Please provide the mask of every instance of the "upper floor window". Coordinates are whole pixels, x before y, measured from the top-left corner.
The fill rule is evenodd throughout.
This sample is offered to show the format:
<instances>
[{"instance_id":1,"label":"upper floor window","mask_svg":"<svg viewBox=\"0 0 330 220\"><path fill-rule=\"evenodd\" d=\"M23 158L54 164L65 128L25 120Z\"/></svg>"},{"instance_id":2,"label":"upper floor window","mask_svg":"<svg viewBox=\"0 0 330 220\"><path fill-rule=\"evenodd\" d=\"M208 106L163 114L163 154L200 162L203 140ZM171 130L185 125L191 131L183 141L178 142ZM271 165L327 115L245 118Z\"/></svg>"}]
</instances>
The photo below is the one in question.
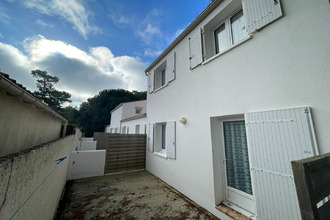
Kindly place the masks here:
<instances>
[{"instance_id":1,"label":"upper floor window","mask_svg":"<svg viewBox=\"0 0 330 220\"><path fill-rule=\"evenodd\" d=\"M233 0L229 1L224 1L214 10L217 11L212 18L207 18L205 25L198 27L189 35L189 50L190 70L200 65L205 61L205 63L233 48L248 39L250 34L251 35L257 31L279 18L283 16L281 9L280 0L264 0L260 1L244 0Z\"/></svg>"},{"instance_id":2,"label":"upper floor window","mask_svg":"<svg viewBox=\"0 0 330 220\"><path fill-rule=\"evenodd\" d=\"M141 107L135 107L135 114L141 114L143 108Z\"/></svg>"},{"instance_id":3,"label":"upper floor window","mask_svg":"<svg viewBox=\"0 0 330 220\"><path fill-rule=\"evenodd\" d=\"M151 93L157 90L162 88L167 85L173 80L175 79L175 60L176 56L175 52L170 52L167 56L165 60L164 60L148 73L148 81L149 93Z\"/></svg>"},{"instance_id":4,"label":"upper floor window","mask_svg":"<svg viewBox=\"0 0 330 220\"><path fill-rule=\"evenodd\" d=\"M154 84L155 89L157 89L161 87L165 86L166 82L166 61L164 62L156 69L154 79Z\"/></svg>"},{"instance_id":5,"label":"upper floor window","mask_svg":"<svg viewBox=\"0 0 330 220\"><path fill-rule=\"evenodd\" d=\"M243 14L243 10L241 10L233 16L229 19L228 19L222 24L217 28L216 28L214 32L215 44L215 54L221 53L230 47L238 43L247 37L247 33L246 33Z\"/></svg>"}]
</instances>

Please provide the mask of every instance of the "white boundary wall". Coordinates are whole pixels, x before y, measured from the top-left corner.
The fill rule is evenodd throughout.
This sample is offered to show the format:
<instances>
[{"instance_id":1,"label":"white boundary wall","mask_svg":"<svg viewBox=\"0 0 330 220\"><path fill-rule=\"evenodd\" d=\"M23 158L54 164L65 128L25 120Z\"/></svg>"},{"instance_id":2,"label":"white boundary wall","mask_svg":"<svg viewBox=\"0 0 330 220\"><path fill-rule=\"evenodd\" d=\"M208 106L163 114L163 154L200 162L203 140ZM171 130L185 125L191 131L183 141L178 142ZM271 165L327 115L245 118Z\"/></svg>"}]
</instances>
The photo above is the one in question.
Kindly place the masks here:
<instances>
[{"instance_id":1,"label":"white boundary wall","mask_svg":"<svg viewBox=\"0 0 330 220\"><path fill-rule=\"evenodd\" d=\"M86 151L72 151L71 153L69 165L69 173L68 178L69 180L90 177L99 176L103 176L104 174L106 150L90 150Z\"/></svg>"},{"instance_id":2,"label":"white boundary wall","mask_svg":"<svg viewBox=\"0 0 330 220\"><path fill-rule=\"evenodd\" d=\"M38 220L49 219L53 219L60 198L67 179L69 160L70 154L74 147L78 145L78 139L81 135L80 131L76 131L76 135L71 135L39 146L33 149L29 149L15 154L0 158L0 204L3 204L0 208L0 219L9 219L26 199L30 196L37 187L41 184L37 190L32 196L24 205L15 216L14 219L34 219ZM66 156L67 158L63 162L56 164L55 160Z\"/></svg>"}]
</instances>

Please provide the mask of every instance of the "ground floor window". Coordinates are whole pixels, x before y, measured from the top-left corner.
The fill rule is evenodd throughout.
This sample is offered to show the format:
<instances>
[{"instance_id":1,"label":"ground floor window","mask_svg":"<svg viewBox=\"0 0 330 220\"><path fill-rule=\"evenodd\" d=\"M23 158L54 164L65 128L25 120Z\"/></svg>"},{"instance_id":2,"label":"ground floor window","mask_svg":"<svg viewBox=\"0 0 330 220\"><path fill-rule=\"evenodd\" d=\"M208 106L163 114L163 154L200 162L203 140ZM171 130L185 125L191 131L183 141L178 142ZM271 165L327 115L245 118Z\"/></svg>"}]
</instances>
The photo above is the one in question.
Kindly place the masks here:
<instances>
[{"instance_id":1,"label":"ground floor window","mask_svg":"<svg viewBox=\"0 0 330 220\"><path fill-rule=\"evenodd\" d=\"M148 150L153 153L157 155L162 157L175 159L175 123L174 121L171 121L167 122L163 122L159 123L149 124L148 143Z\"/></svg>"}]
</instances>

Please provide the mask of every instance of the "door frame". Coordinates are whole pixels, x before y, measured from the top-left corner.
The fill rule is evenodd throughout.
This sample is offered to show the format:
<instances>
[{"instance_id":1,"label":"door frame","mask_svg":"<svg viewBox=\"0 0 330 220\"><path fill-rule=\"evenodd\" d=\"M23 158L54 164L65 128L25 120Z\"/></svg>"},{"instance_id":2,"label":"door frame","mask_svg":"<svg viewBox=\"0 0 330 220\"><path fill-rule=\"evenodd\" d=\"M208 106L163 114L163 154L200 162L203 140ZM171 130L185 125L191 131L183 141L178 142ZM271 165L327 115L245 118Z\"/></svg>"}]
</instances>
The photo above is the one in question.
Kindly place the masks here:
<instances>
[{"instance_id":1,"label":"door frame","mask_svg":"<svg viewBox=\"0 0 330 220\"><path fill-rule=\"evenodd\" d=\"M243 211L240 209L242 209L248 213L254 215L256 214L256 206L254 196L234 188L227 185L227 169L225 153L225 144L224 131L223 122L234 121L245 121L244 115L242 114L243 115L238 115L226 117L222 117L218 119L219 128L220 134L220 141L219 145L221 154L220 156L222 173L224 174L222 177L222 190L224 194L224 202L228 205L230 205L233 209L237 209L237 211ZM250 210L244 207L239 203L229 199L229 191L232 191L231 195L233 198L235 194L242 197L246 198L246 202L251 202L250 206L252 206ZM253 193L254 191L253 176L250 168L250 175L252 190ZM250 161L249 146L247 144L248 151L249 166L250 165Z\"/></svg>"}]
</instances>

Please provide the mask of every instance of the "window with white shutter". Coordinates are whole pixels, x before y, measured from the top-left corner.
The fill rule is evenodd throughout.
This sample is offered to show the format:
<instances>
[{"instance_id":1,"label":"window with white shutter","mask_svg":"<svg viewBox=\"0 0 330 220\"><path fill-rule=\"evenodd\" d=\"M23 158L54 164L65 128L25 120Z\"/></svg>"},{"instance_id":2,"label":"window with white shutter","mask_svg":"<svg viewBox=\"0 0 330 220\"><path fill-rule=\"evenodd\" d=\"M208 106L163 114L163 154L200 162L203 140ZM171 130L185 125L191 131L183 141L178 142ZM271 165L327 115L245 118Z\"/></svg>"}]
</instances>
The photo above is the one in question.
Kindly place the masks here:
<instances>
[{"instance_id":1,"label":"window with white shutter","mask_svg":"<svg viewBox=\"0 0 330 220\"><path fill-rule=\"evenodd\" d=\"M148 149L155 154L156 155L165 158L175 159L176 157L175 146L176 146L175 141L175 121L170 121L168 122L163 122L154 124L152 130L150 127L149 135L153 130L153 138L152 143L151 142L149 137L149 145ZM151 143L154 149L151 151Z\"/></svg>"},{"instance_id":2,"label":"window with white shutter","mask_svg":"<svg viewBox=\"0 0 330 220\"><path fill-rule=\"evenodd\" d=\"M148 74L148 87L149 93L152 93L154 90L154 71L150 71Z\"/></svg>"},{"instance_id":3,"label":"window with white shutter","mask_svg":"<svg viewBox=\"0 0 330 220\"><path fill-rule=\"evenodd\" d=\"M176 156L175 151L175 121L171 121L166 123L166 154L168 158L175 159Z\"/></svg>"},{"instance_id":4,"label":"window with white shutter","mask_svg":"<svg viewBox=\"0 0 330 220\"><path fill-rule=\"evenodd\" d=\"M300 108L251 113L245 114L246 127L250 166L254 196L256 201L257 219L279 219L284 220L301 219L291 166L291 161L310 157L318 154L317 146L312 121L310 109L306 108Z\"/></svg>"},{"instance_id":5,"label":"window with white shutter","mask_svg":"<svg viewBox=\"0 0 330 220\"><path fill-rule=\"evenodd\" d=\"M148 140L148 151L153 152L154 148L154 124L149 124Z\"/></svg>"},{"instance_id":6,"label":"window with white shutter","mask_svg":"<svg viewBox=\"0 0 330 220\"><path fill-rule=\"evenodd\" d=\"M193 35L193 36L189 38L189 49L190 55L189 60L190 58L190 69L192 69L196 67L202 63L203 62L202 47L201 31L199 29L198 32Z\"/></svg>"},{"instance_id":7,"label":"window with white shutter","mask_svg":"<svg viewBox=\"0 0 330 220\"><path fill-rule=\"evenodd\" d=\"M280 0L242 0L243 9L245 17L246 25L247 32L250 34L259 29L274 21L279 18L283 16L280 4Z\"/></svg>"},{"instance_id":8,"label":"window with white shutter","mask_svg":"<svg viewBox=\"0 0 330 220\"><path fill-rule=\"evenodd\" d=\"M166 82L168 83L173 80L175 79L175 67L176 63L175 62L176 54L175 52L171 52L168 56L166 60L167 63L166 68Z\"/></svg>"},{"instance_id":9,"label":"window with white shutter","mask_svg":"<svg viewBox=\"0 0 330 220\"><path fill-rule=\"evenodd\" d=\"M172 81L175 79L176 69L176 53L173 51L167 55L166 59L162 61L159 65L155 67L153 78L151 77L149 82L149 86L150 88L152 83L151 80L153 80L153 86L154 84L153 91L155 92L160 89L161 89L166 86Z\"/></svg>"}]
</instances>

